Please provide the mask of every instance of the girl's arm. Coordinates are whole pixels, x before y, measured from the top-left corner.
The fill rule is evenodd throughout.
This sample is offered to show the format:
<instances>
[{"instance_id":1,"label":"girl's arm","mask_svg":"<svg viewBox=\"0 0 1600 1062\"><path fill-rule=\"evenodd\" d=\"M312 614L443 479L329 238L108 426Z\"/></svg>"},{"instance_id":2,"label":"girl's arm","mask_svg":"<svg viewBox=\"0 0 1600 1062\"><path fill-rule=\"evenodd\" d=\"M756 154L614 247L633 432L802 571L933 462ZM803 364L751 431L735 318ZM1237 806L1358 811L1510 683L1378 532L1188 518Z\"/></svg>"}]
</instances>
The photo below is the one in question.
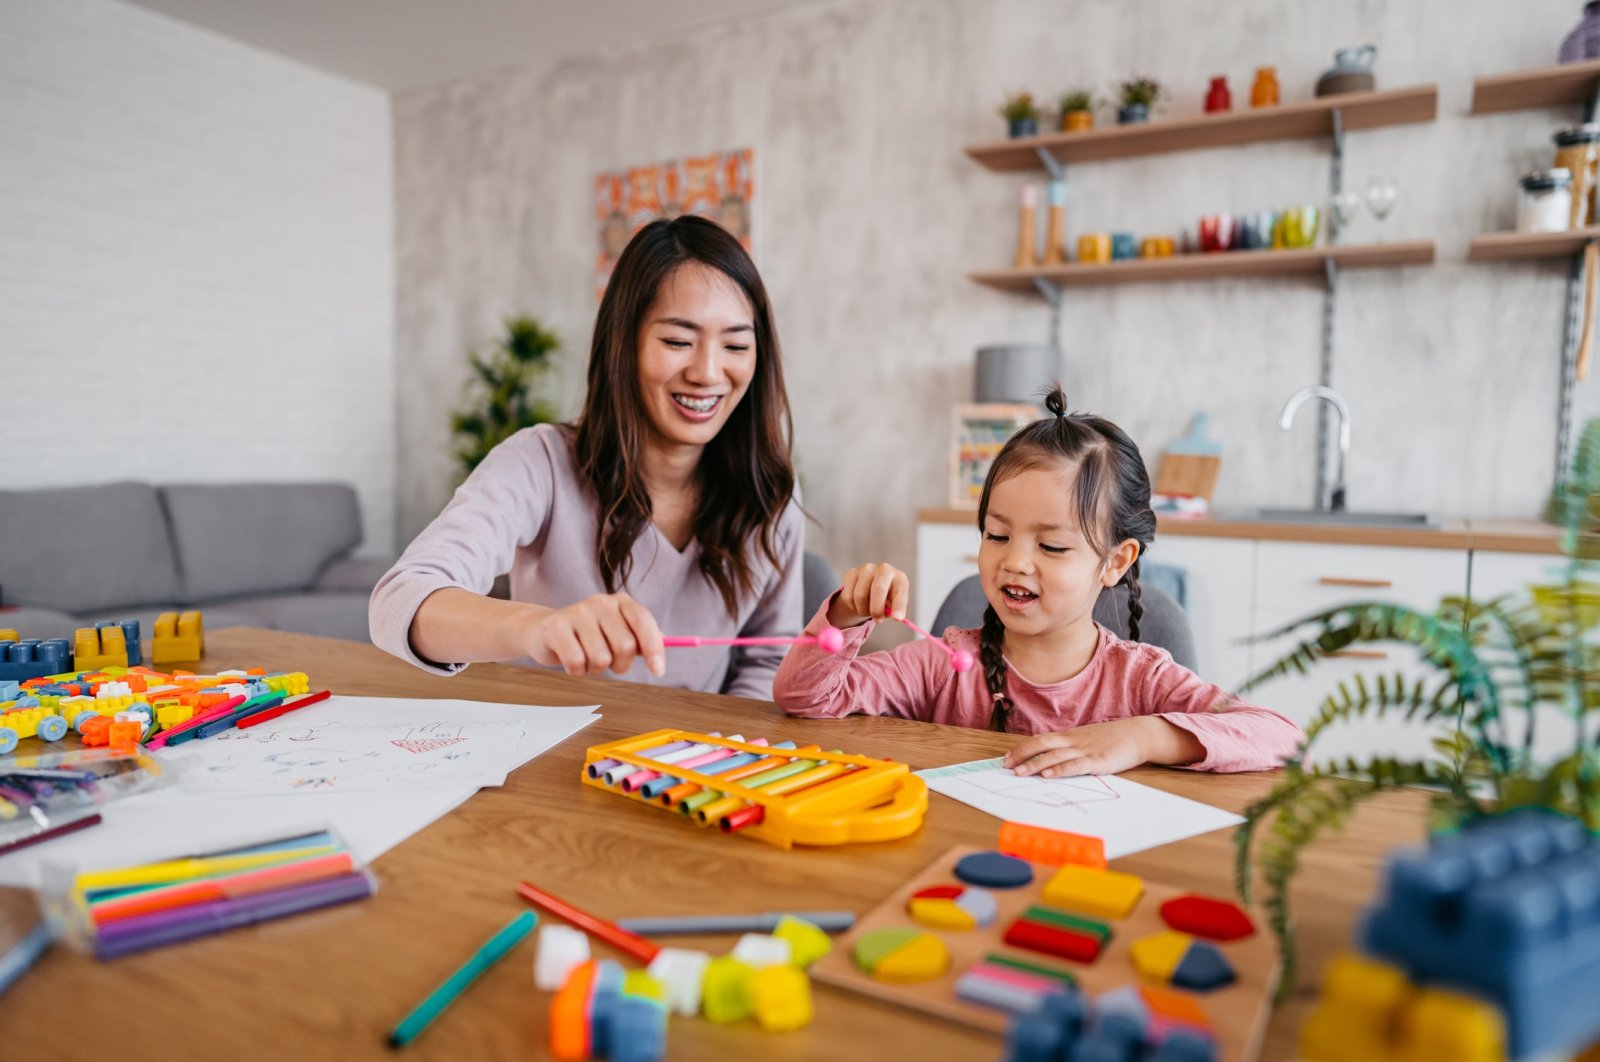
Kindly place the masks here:
<instances>
[{"instance_id":1,"label":"girl's arm","mask_svg":"<svg viewBox=\"0 0 1600 1062\"><path fill-rule=\"evenodd\" d=\"M789 715L820 718L836 718L851 714L885 715L931 721L938 701L955 675L943 651L929 641L920 639L891 650L858 655L874 624L869 621L842 628L844 645L838 653L829 653L814 645L796 644L786 654L774 680L773 699ZM807 635L815 635L828 625L829 606L840 596L837 592L825 603L804 630Z\"/></svg>"},{"instance_id":2,"label":"girl's arm","mask_svg":"<svg viewBox=\"0 0 1600 1062\"><path fill-rule=\"evenodd\" d=\"M1196 739L1205 755L1193 762L1180 764L1194 770L1227 772L1275 769L1296 753L1305 736L1299 726L1281 714L1234 697L1221 687L1207 682L1161 652L1147 672L1144 686L1146 702L1137 709L1151 714Z\"/></svg>"},{"instance_id":3,"label":"girl's arm","mask_svg":"<svg viewBox=\"0 0 1600 1062\"><path fill-rule=\"evenodd\" d=\"M794 637L803 619L804 517L797 503L791 502L781 518L777 532L780 567L773 572L755 609L737 634L742 637ZM784 654L783 647L736 647L731 655L729 670L722 693L766 701L772 698L774 679Z\"/></svg>"}]
</instances>

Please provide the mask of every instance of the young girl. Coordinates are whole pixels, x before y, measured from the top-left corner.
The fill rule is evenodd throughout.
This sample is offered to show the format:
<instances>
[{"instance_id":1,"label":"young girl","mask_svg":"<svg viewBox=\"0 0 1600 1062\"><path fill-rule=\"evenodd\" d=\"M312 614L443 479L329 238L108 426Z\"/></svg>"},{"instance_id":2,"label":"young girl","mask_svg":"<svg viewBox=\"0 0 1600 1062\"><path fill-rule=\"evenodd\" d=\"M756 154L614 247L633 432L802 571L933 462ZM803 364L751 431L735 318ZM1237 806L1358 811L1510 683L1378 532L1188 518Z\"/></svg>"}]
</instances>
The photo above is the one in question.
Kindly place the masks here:
<instances>
[{"instance_id":1,"label":"young girl","mask_svg":"<svg viewBox=\"0 0 1600 1062\"><path fill-rule=\"evenodd\" d=\"M858 711L1033 735L1009 751L1004 763L1020 775L1056 776L1115 773L1145 763L1189 766L1197 770L1238 771L1274 768L1295 750L1304 735L1293 722L1267 709L1235 702L1226 711L1214 711L1229 695L1173 661L1167 651L1139 642L1139 557L1155 535L1149 478L1137 447L1118 427L1100 417L1065 413L1065 397L1058 387L1045 401L1053 416L1022 429L1005 445L988 474L978 510L980 578L989 604L981 630L946 630L945 645L972 653L979 666L957 673L946 650L922 639L889 651L857 656L876 616L904 617L909 588L905 574L884 563L854 568L806 629L813 635L829 623L844 632L844 649L833 655L807 644L794 646L777 673L773 698L790 715L833 718ZM1127 580L1132 641L1122 641L1092 620L1092 610L1101 591Z\"/></svg>"},{"instance_id":2,"label":"young girl","mask_svg":"<svg viewBox=\"0 0 1600 1062\"><path fill-rule=\"evenodd\" d=\"M704 648L665 654L661 632L717 636L791 636L801 621L803 516L794 495L789 412L771 306L753 262L734 237L708 219L687 216L647 224L623 250L598 309L584 407L575 424L524 429L495 447L375 588L369 611L372 639L380 648L429 671L454 674L471 661L528 660L575 674L612 672L637 681L767 699L781 650ZM510 572L510 601L486 597L497 575Z\"/></svg>"}]
</instances>

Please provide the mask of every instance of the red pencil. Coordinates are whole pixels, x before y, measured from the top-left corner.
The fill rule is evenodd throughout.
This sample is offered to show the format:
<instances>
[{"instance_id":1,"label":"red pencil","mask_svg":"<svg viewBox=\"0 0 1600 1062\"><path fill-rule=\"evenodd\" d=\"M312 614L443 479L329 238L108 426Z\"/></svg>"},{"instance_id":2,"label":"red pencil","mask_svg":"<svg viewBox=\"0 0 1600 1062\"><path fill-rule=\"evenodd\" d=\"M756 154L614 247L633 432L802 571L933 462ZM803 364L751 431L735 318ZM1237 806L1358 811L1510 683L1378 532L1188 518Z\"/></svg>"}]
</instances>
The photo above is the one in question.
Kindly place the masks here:
<instances>
[{"instance_id":1,"label":"red pencil","mask_svg":"<svg viewBox=\"0 0 1600 1062\"><path fill-rule=\"evenodd\" d=\"M588 914L525 881L518 886L519 893L526 899L645 963L651 962L661 950L659 946L614 924Z\"/></svg>"},{"instance_id":2,"label":"red pencil","mask_svg":"<svg viewBox=\"0 0 1600 1062\"><path fill-rule=\"evenodd\" d=\"M328 699L331 695L331 690L326 690L311 694L291 702L286 702L277 706L244 716L236 725L240 729L248 728L277 717L301 707Z\"/></svg>"},{"instance_id":3,"label":"red pencil","mask_svg":"<svg viewBox=\"0 0 1600 1062\"><path fill-rule=\"evenodd\" d=\"M102 816L98 813L92 813L87 816L49 827L37 833L0 845L0 855L98 824L102 822Z\"/></svg>"}]
</instances>

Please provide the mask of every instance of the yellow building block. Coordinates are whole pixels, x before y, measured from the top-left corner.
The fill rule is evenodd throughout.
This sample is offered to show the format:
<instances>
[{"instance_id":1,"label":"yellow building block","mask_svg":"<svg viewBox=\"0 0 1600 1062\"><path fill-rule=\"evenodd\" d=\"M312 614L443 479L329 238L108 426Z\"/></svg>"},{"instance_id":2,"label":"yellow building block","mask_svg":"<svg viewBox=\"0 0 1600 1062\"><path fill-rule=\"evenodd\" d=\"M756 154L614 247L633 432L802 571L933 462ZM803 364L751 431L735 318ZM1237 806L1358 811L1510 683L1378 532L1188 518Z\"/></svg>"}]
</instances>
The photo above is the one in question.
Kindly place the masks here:
<instances>
[{"instance_id":1,"label":"yellow building block","mask_svg":"<svg viewBox=\"0 0 1600 1062\"><path fill-rule=\"evenodd\" d=\"M624 973L622 989L623 994L652 1000L661 1004L665 1007L668 1003L668 990L666 985L660 980L643 970L629 970Z\"/></svg>"},{"instance_id":2,"label":"yellow building block","mask_svg":"<svg viewBox=\"0 0 1600 1062\"><path fill-rule=\"evenodd\" d=\"M812 995L808 976L794 966L770 966L756 972L750 980L749 995L756 1019L763 1029L770 1032L790 1031L809 1025L813 1016Z\"/></svg>"},{"instance_id":3,"label":"yellow building block","mask_svg":"<svg viewBox=\"0 0 1600 1062\"><path fill-rule=\"evenodd\" d=\"M1497 1008L1483 1000L1442 989L1421 989L1400 1014L1396 1062L1506 1062L1506 1041L1503 1017Z\"/></svg>"},{"instance_id":4,"label":"yellow building block","mask_svg":"<svg viewBox=\"0 0 1600 1062\"><path fill-rule=\"evenodd\" d=\"M771 935L789 942L791 950L791 963L803 969L830 952L833 946L828 934L814 924L790 915L783 915Z\"/></svg>"},{"instance_id":5,"label":"yellow building block","mask_svg":"<svg viewBox=\"0 0 1600 1062\"><path fill-rule=\"evenodd\" d=\"M1143 893L1143 880L1135 875L1077 865L1067 865L1058 870L1043 887L1042 899L1047 904L1103 918L1124 918L1134 909Z\"/></svg>"},{"instance_id":6,"label":"yellow building block","mask_svg":"<svg viewBox=\"0 0 1600 1062\"><path fill-rule=\"evenodd\" d=\"M198 611L188 611L183 613L167 612L159 615L152 630L151 659L153 665L162 665L175 662L192 662L201 660L205 651L202 613Z\"/></svg>"},{"instance_id":7,"label":"yellow building block","mask_svg":"<svg viewBox=\"0 0 1600 1062\"><path fill-rule=\"evenodd\" d=\"M731 956L721 956L712 959L705 972L702 989L702 1006L705 1017L715 1023L730 1023L749 1016L751 1012L749 985L754 972L747 964Z\"/></svg>"},{"instance_id":8,"label":"yellow building block","mask_svg":"<svg viewBox=\"0 0 1600 1062\"><path fill-rule=\"evenodd\" d=\"M1414 991L1400 970L1367 957L1344 952L1333 959L1324 975L1322 999L1300 1030L1300 1051L1304 1062L1388 1062L1392 1056L1391 1034L1402 1007L1410 1001Z\"/></svg>"},{"instance_id":9,"label":"yellow building block","mask_svg":"<svg viewBox=\"0 0 1600 1062\"><path fill-rule=\"evenodd\" d=\"M20 641L21 639L18 630L9 628L0 628L0 642L9 641Z\"/></svg>"},{"instance_id":10,"label":"yellow building block","mask_svg":"<svg viewBox=\"0 0 1600 1062\"><path fill-rule=\"evenodd\" d=\"M78 672L99 671L110 668L126 669L128 665L126 640L123 630L115 625L101 628L79 628L74 633L74 666Z\"/></svg>"}]
</instances>

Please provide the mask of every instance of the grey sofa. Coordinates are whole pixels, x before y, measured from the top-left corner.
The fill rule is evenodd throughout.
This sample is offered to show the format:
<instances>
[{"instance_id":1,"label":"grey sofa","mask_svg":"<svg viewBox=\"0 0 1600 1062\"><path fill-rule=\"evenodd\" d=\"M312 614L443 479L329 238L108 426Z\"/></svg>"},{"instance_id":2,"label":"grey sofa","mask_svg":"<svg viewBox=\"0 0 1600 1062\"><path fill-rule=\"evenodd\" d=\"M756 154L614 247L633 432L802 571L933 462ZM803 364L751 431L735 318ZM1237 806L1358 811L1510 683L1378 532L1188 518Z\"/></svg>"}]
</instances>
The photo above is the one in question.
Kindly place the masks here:
<instances>
[{"instance_id":1,"label":"grey sofa","mask_svg":"<svg viewBox=\"0 0 1600 1062\"><path fill-rule=\"evenodd\" d=\"M16 628L24 638L70 637L73 629L100 620L137 619L147 640L157 613L200 608L207 629L249 625L362 641L368 639L367 602L372 588L391 562L350 558L363 537L357 500L350 486L332 483L193 484L168 485L124 482L85 487L0 491L0 607L0 628Z\"/></svg>"}]
</instances>

